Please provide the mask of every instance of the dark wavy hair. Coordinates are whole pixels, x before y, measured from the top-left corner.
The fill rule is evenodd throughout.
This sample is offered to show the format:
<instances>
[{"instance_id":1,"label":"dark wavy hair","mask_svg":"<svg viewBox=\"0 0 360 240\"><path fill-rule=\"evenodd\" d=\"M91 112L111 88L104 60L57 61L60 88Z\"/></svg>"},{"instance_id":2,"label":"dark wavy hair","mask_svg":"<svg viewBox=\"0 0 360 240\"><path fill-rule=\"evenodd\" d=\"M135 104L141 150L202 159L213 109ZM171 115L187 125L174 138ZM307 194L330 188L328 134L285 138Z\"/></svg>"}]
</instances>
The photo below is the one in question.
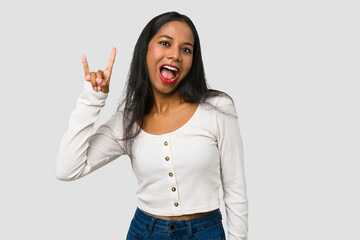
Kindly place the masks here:
<instances>
[{"instance_id":1,"label":"dark wavy hair","mask_svg":"<svg viewBox=\"0 0 360 240\"><path fill-rule=\"evenodd\" d=\"M229 95L224 92L217 90L208 88L207 85L201 53L200 40L196 29L190 18L177 12L172 11L161 14L153 18L145 27L142 31L136 43L130 68L127 81L125 85L126 92L124 98L118 106L116 111L120 111L121 106L125 103L123 111L123 140L125 140L124 150L128 156L132 159L132 147L135 137L140 133L145 115L150 111L154 103L154 97L148 73L146 58L149 42L164 24L171 21L182 21L188 24L192 31L194 37L193 60L191 68L188 74L181 82L178 87L180 96L184 101L191 103L206 103L217 109L218 108L205 101L210 98L224 94L228 96L232 99ZM140 122L140 126L136 123ZM134 132L134 124L136 128Z\"/></svg>"}]
</instances>

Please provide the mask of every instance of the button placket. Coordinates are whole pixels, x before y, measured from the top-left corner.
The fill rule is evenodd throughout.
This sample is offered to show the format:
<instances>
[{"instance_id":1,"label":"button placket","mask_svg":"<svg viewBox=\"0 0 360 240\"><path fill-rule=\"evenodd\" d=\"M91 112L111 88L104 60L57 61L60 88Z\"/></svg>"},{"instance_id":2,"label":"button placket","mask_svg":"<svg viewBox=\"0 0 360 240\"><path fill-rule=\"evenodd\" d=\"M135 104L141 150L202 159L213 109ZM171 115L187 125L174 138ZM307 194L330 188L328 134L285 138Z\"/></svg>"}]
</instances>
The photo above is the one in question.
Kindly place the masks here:
<instances>
[{"instance_id":1,"label":"button placket","mask_svg":"<svg viewBox=\"0 0 360 240\"><path fill-rule=\"evenodd\" d=\"M171 146L170 137L168 136L164 136L162 140L163 144L162 149L163 147L163 160L166 167L167 173L166 177L168 178L169 184L168 190L171 197L171 204L175 210L181 211L181 208L180 201L177 189L178 189L175 174L176 176L175 170L173 164L171 152Z\"/></svg>"}]
</instances>

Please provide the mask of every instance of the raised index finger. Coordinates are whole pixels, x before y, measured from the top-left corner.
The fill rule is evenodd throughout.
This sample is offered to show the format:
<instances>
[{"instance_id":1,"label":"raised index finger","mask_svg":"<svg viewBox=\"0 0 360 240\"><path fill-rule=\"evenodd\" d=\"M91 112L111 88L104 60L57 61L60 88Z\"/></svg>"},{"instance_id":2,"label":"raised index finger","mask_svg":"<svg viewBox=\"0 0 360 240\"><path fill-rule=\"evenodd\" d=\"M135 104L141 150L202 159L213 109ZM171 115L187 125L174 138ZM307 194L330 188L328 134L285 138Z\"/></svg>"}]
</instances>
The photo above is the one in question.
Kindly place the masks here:
<instances>
[{"instance_id":1,"label":"raised index finger","mask_svg":"<svg viewBox=\"0 0 360 240\"><path fill-rule=\"evenodd\" d=\"M106 70L110 71L111 73L114 64L116 53L116 49L117 48L113 47L111 53L110 58L107 65Z\"/></svg>"},{"instance_id":2,"label":"raised index finger","mask_svg":"<svg viewBox=\"0 0 360 240\"><path fill-rule=\"evenodd\" d=\"M89 68L86 57L84 54L82 57L83 67L85 72L85 76L89 74L90 74Z\"/></svg>"}]
</instances>

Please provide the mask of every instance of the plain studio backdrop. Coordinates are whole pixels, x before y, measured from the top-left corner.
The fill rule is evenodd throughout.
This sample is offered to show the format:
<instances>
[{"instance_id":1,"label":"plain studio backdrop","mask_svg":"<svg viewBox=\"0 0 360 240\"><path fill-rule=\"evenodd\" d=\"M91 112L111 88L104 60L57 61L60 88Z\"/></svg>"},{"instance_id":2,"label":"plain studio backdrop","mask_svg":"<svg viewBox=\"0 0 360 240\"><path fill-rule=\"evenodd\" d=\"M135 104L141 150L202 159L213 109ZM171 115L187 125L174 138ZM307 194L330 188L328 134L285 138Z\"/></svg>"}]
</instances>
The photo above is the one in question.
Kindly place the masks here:
<instances>
[{"instance_id":1,"label":"plain studio backdrop","mask_svg":"<svg viewBox=\"0 0 360 240\"><path fill-rule=\"evenodd\" d=\"M70 239L125 239L130 223L136 208L136 194L137 184L128 156L122 156L113 162L83 178L72 182L58 181L54 175L54 165L60 141L68 126L68 120L83 89L84 72L82 65L82 54L86 54L91 71L105 68L113 45L118 49L110 85L110 92L94 131L115 112L123 91L136 41L142 29L155 15L174 10L189 16L197 28L200 37L207 80L210 87L227 92L234 99L244 143L246 176L249 204L249 240L320 240L359 240L360 190L360 121L359 66L360 62L359 1L304 0L300 1L193 1L1 1L0 6L0 23L1 27L0 62L2 83L1 102L0 230L0 239ZM222 201L223 222L226 231L225 209Z\"/></svg>"}]
</instances>

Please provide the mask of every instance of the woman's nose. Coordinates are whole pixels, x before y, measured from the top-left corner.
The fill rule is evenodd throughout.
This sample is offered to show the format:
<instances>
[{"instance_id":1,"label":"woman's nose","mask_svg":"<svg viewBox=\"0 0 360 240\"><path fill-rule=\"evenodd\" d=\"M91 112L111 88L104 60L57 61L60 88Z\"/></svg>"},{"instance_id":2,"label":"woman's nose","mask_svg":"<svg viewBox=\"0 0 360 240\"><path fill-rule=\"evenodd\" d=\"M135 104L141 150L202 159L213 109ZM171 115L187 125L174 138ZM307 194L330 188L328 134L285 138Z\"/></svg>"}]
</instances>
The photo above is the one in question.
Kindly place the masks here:
<instances>
[{"instance_id":1,"label":"woman's nose","mask_svg":"<svg viewBox=\"0 0 360 240\"><path fill-rule=\"evenodd\" d=\"M175 61L180 61L181 57L180 56L180 50L174 47L170 49L169 48L168 55L168 59L173 59Z\"/></svg>"}]
</instances>

